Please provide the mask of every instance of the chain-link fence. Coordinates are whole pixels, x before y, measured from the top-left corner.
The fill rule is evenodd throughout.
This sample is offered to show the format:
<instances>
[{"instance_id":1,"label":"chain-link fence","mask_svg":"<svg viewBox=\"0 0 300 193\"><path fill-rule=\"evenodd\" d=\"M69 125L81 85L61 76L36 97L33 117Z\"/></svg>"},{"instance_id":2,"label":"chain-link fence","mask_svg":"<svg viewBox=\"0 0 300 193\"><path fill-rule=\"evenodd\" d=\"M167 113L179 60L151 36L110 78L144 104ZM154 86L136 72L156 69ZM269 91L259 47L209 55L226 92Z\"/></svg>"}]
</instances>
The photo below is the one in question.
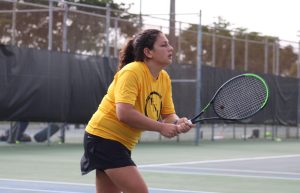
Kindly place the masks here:
<instances>
[{"instance_id":1,"label":"chain-link fence","mask_svg":"<svg viewBox=\"0 0 300 193\"><path fill-rule=\"evenodd\" d=\"M21 47L30 47L40 49L47 49L55 51L62 51L92 55L100 55L108 57L117 57L119 50L127 39L142 28L156 28L160 29L167 34L176 52L176 57L173 63L192 65L197 65L197 39L199 20L196 20L194 24L178 21L174 21L172 25L170 20L164 19L149 15L141 15L128 13L126 9L121 7L112 6L108 4L100 6L76 3L60 0L53 0L49 1L43 0L25 0L21 1L15 0L2 0L0 3L0 25L1 29L0 36L0 42L3 44L15 45ZM254 72L269 73L286 76L298 77L298 62L299 44L296 42L281 40L277 37L263 36L254 32L246 32L242 30L231 31L216 24L213 26L203 26L200 28L202 32L202 55L202 64L207 65ZM175 29L168 27L175 26Z\"/></svg>"},{"instance_id":2,"label":"chain-link fence","mask_svg":"<svg viewBox=\"0 0 300 193\"><path fill-rule=\"evenodd\" d=\"M61 0L0 0L0 44L11 45L53 51L90 55L97 55L113 59L117 59L120 48L124 45L126 40L141 29L154 28L162 30L168 37L176 53L173 65L178 69L195 69L198 64L250 72L271 74L292 77L300 77L299 62L298 58L299 52L299 42L281 40L277 37L263 36L258 33L239 30L231 31L217 24L213 26L201 26L201 17L200 12L195 23L189 23L159 18L152 15L134 14L128 12L126 8L112 4L90 5ZM184 74L173 73L170 69L175 88L177 84L188 84L195 87L197 77L196 70L184 70ZM201 40L197 41L200 36Z\"/></svg>"}]
</instances>

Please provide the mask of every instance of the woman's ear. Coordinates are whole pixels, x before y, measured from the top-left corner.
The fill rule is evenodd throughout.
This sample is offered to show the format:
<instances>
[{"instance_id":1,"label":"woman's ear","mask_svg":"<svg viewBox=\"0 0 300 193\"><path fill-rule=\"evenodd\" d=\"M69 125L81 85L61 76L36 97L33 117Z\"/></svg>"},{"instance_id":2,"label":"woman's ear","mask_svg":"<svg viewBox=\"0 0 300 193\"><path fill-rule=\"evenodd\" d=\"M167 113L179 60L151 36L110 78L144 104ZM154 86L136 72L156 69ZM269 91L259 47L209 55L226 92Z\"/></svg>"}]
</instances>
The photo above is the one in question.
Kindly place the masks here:
<instances>
[{"instance_id":1,"label":"woman's ear","mask_svg":"<svg viewBox=\"0 0 300 193\"><path fill-rule=\"evenodd\" d=\"M148 58L152 58L152 51L148 48L144 48L143 52L144 50L144 55Z\"/></svg>"}]
</instances>

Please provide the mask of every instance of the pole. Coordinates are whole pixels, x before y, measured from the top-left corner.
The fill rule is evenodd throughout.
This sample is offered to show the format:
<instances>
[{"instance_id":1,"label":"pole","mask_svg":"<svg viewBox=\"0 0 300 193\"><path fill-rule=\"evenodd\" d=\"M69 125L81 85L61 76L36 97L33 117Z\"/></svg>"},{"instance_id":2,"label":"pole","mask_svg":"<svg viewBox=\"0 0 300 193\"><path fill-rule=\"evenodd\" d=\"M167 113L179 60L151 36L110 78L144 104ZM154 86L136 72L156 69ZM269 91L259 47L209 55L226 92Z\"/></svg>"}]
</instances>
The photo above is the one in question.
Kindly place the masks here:
<instances>
[{"instance_id":1,"label":"pole","mask_svg":"<svg viewBox=\"0 0 300 193\"><path fill-rule=\"evenodd\" d=\"M175 15L176 17L175 10L175 0L170 0L170 11L169 28L169 38L168 38L170 43L173 47L174 49L174 53L177 53L176 38L175 30L176 26L176 20ZM178 63L177 58L174 58L173 63Z\"/></svg>"},{"instance_id":2,"label":"pole","mask_svg":"<svg viewBox=\"0 0 300 193\"><path fill-rule=\"evenodd\" d=\"M63 24L62 31L63 29L62 45L62 51L65 51L63 52L67 51L67 32L68 28L67 24L68 14L68 6L64 0L62 1L64 10L63 20Z\"/></svg>"},{"instance_id":3,"label":"pole","mask_svg":"<svg viewBox=\"0 0 300 193\"><path fill-rule=\"evenodd\" d=\"M216 65L216 28L213 29L212 40L212 66L215 67Z\"/></svg>"},{"instance_id":4,"label":"pole","mask_svg":"<svg viewBox=\"0 0 300 193\"><path fill-rule=\"evenodd\" d=\"M265 41L264 44L265 42L264 53L264 73L267 74L268 72L268 58L269 52L268 54L269 50L268 52L269 48L268 37L265 37Z\"/></svg>"},{"instance_id":5,"label":"pole","mask_svg":"<svg viewBox=\"0 0 300 193\"><path fill-rule=\"evenodd\" d=\"M196 87L196 105L195 114L199 114L200 113L201 105L201 75L202 71L201 67L202 63L202 34L201 15L201 11L200 9L199 18L199 22L197 36L197 67L196 74L197 72L196 78L197 76ZM195 144L198 145L199 145L200 139L200 123L197 124L196 133Z\"/></svg>"},{"instance_id":6,"label":"pole","mask_svg":"<svg viewBox=\"0 0 300 193\"><path fill-rule=\"evenodd\" d=\"M53 28L52 30L53 26L53 1L51 0L49 0L49 18L48 23L49 21L48 26L48 50L52 50L52 32Z\"/></svg>"},{"instance_id":7,"label":"pole","mask_svg":"<svg viewBox=\"0 0 300 193\"><path fill-rule=\"evenodd\" d=\"M297 113L297 139L299 139L299 130L300 114L300 40L298 43L298 55L297 70L298 87L298 98Z\"/></svg>"},{"instance_id":8,"label":"pole","mask_svg":"<svg viewBox=\"0 0 300 193\"><path fill-rule=\"evenodd\" d=\"M109 34L110 20L110 5L108 2L106 5L107 10L106 8L106 18L105 33L105 40L106 44L105 48L105 52L104 56L108 58L109 58L110 52Z\"/></svg>"},{"instance_id":9,"label":"pole","mask_svg":"<svg viewBox=\"0 0 300 193\"><path fill-rule=\"evenodd\" d=\"M244 64L244 70L247 71L248 71L248 36L246 33L245 40L245 49Z\"/></svg>"},{"instance_id":10,"label":"pole","mask_svg":"<svg viewBox=\"0 0 300 193\"><path fill-rule=\"evenodd\" d=\"M12 45L15 45L16 35L16 11L17 9L16 0L13 1L13 6L12 21L12 33L11 31L12 39Z\"/></svg>"},{"instance_id":11,"label":"pole","mask_svg":"<svg viewBox=\"0 0 300 193\"><path fill-rule=\"evenodd\" d=\"M233 35L231 39L231 69L234 70L235 68L235 35Z\"/></svg>"},{"instance_id":12,"label":"pole","mask_svg":"<svg viewBox=\"0 0 300 193\"><path fill-rule=\"evenodd\" d=\"M142 28L142 0L140 0L140 8L139 12L140 10L139 17L139 26L141 30Z\"/></svg>"}]
</instances>

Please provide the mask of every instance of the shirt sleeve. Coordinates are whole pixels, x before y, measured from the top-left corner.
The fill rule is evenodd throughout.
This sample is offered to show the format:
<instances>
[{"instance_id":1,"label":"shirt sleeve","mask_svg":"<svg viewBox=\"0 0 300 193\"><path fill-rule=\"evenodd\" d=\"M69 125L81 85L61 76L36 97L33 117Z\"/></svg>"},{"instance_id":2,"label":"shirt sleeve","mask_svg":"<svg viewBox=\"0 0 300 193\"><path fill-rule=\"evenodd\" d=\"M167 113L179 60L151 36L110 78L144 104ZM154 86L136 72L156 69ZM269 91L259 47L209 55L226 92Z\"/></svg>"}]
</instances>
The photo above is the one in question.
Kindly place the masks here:
<instances>
[{"instance_id":1,"label":"shirt sleeve","mask_svg":"<svg viewBox=\"0 0 300 193\"><path fill-rule=\"evenodd\" d=\"M170 77L167 74L166 79L167 84L166 87L166 92L165 96L163 100L162 111L161 113L164 114L170 114L175 113L175 109L172 96L172 86Z\"/></svg>"},{"instance_id":2,"label":"shirt sleeve","mask_svg":"<svg viewBox=\"0 0 300 193\"><path fill-rule=\"evenodd\" d=\"M134 105L135 103L139 92L138 79L135 73L131 71L127 70L119 74L119 75L116 82L114 94L115 94L115 101L116 103L123 102L121 103L126 103Z\"/></svg>"}]
</instances>

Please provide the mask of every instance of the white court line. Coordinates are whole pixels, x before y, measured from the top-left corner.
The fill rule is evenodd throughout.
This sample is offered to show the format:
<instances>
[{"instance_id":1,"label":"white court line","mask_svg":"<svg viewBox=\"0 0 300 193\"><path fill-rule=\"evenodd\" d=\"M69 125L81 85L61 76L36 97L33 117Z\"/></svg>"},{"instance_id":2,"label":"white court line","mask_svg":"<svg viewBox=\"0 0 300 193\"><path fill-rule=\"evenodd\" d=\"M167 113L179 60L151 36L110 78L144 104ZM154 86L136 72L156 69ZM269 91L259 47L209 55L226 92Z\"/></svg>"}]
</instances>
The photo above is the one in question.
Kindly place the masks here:
<instances>
[{"instance_id":1,"label":"white court line","mask_svg":"<svg viewBox=\"0 0 300 193\"><path fill-rule=\"evenodd\" d=\"M23 191L30 192L39 192L54 193L86 193L84 192L77 192L71 191L73 192L67 191L55 191L51 190L39 189L34 189L22 188L18 188L4 187L0 187L0 190L15 190L25 192Z\"/></svg>"},{"instance_id":2,"label":"white court line","mask_svg":"<svg viewBox=\"0 0 300 193\"><path fill-rule=\"evenodd\" d=\"M150 188L149 190L159 191L163 191L172 193L176 192L189 193L219 193L217 192L210 192L204 191L206 192L200 191L193 191L183 190L169 189L154 188Z\"/></svg>"},{"instance_id":3,"label":"white court line","mask_svg":"<svg viewBox=\"0 0 300 193\"><path fill-rule=\"evenodd\" d=\"M63 182L48 181L44 181L40 180L42 181L32 180L26 180L16 179L0 178L0 181L6 181L13 182L11 181L18 182L34 183L39 183L52 184L67 185L71 185L86 186L94 186L94 184L89 184L79 183Z\"/></svg>"},{"instance_id":4,"label":"white court line","mask_svg":"<svg viewBox=\"0 0 300 193\"><path fill-rule=\"evenodd\" d=\"M148 164L137 166L140 168L154 167L163 166L168 166L185 165L199 164L206 163L213 163L230 162L241 161L258 160L274 159L285 158L300 157L300 154L293 154L295 155L290 155L272 156L252 157L244 158L242 158L227 159L213 160L206 160L198 161L180 162L169 163L153 164Z\"/></svg>"},{"instance_id":5,"label":"white court line","mask_svg":"<svg viewBox=\"0 0 300 193\"><path fill-rule=\"evenodd\" d=\"M267 174L284 175L295 175L300 176L300 173L290 172L281 172L273 171L255 170L250 170L238 169L234 169L212 168L203 168L199 167L195 168L196 167L191 167L173 166L165 166L165 168L175 169L179 169L194 170L199 170L204 171L202 170L212 171L216 171L231 172L248 173L253 173L257 174L258 173ZM146 169L145 171L147 171Z\"/></svg>"},{"instance_id":6,"label":"white court line","mask_svg":"<svg viewBox=\"0 0 300 193\"><path fill-rule=\"evenodd\" d=\"M30 180L29 180L9 179L5 178L6 179L0 178L0 181L18 182L35 183L53 184L64 185L69 185L88 186L96 186L93 184L73 183L65 182L44 181ZM84 192L77 192L71 191L73 192L65 191L55 191L39 189L32 189L20 188L2 187L0 185L0 190L15 190L31 192L37 192L35 191L50 193L86 193ZM158 191L170 192L170 193L174 192L191 193L219 193L217 192L212 192L194 191L187 190L171 189L153 188L149 188L149 190Z\"/></svg>"},{"instance_id":7,"label":"white court line","mask_svg":"<svg viewBox=\"0 0 300 193\"><path fill-rule=\"evenodd\" d=\"M164 173L177 174L200 175L220 176L241 177L248 178L246 177L254 178L269 179L292 180L300 180L300 178L286 177L269 176L257 175L247 175L231 174L225 173L223 172L229 171L233 172L256 173L268 174L289 175L300 175L300 173L280 172L263 171L247 170L242 170L220 169L213 169L216 171L222 171L219 173L215 173L203 172L195 171L200 169L196 168L192 168L193 170L194 171L169 171L161 169L151 169L151 167L159 167L161 166L169 168L180 169L185 169L183 168L192 169L190 168L192 167L181 167L181 165L189 165L207 163L212 163L233 162L238 161L261 160L274 159L285 158L300 157L300 154L295 154L293 155L270 156L257 157L243 158L230 159L214 160L207 160L199 161L187 162L167 163L157 164L153 164L141 165L140 167L143 172ZM208 171L210 169L204 168ZM180 167L175 167L178 166ZM145 170L142 169L144 168Z\"/></svg>"},{"instance_id":8,"label":"white court line","mask_svg":"<svg viewBox=\"0 0 300 193\"><path fill-rule=\"evenodd\" d=\"M215 176L232 177L250 178L267 179L284 180L296 181L300 181L300 178L284 177L269 176L253 175L240 175L236 174L218 173L219 174L214 173L210 173L200 172L202 173L197 172L193 172L175 171L171 171L153 170L143 170L143 172L159 173L170 174L183 174L190 175L207 176Z\"/></svg>"},{"instance_id":9,"label":"white court line","mask_svg":"<svg viewBox=\"0 0 300 193\"><path fill-rule=\"evenodd\" d=\"M86 193L84 192L77 192L71 191L73 192L65 191L55 191L40 189L35 189L19 188L2 187L0 187L0 190L15 190L25 192L23 191L30 192L39 192L56 193ZM173 192L184 193L218 193L216 192L209 192L191 191L183 190L169 189L153 188L148 189L150 190L157 191L161 191L175 193Z\"/></svg>"}]
</instances>

